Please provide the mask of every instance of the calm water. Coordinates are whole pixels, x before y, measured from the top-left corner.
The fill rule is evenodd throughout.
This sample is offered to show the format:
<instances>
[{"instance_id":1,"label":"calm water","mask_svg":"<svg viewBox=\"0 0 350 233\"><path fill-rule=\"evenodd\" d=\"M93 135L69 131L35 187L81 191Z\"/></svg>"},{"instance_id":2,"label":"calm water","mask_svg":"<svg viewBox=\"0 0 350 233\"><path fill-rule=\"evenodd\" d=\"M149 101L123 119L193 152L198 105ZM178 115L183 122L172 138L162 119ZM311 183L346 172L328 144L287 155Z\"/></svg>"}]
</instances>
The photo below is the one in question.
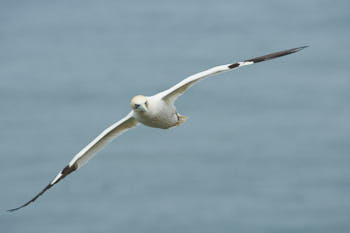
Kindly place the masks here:
<instances>
[{"instance_id":1,"label":"calm water","mask_svg":"<svg viewBox=\"0 0 350 233\"><path fill-rule=\"evenodd\" d=\"M147 1L141 2L119 1L5 1L0 2L0 147L1 160L0 193L0 231L6 233L31 232L127 232L199 232L269 232L341 233L350 232L350 123L349 32L350 1L276 1ZM302 45L312 46L297 54L223 74L201 83L177 101L178 112L191 117L184 126L169 130L158 130L141 126L125 134L106 148L85 167L67 178L25 209L9 214L3 211L22 204L42 189L73 156L102 130L129 112L129 100L136 94L150 95L167 88L189 75L210 67Z\"/></svg>"}]
</instances>

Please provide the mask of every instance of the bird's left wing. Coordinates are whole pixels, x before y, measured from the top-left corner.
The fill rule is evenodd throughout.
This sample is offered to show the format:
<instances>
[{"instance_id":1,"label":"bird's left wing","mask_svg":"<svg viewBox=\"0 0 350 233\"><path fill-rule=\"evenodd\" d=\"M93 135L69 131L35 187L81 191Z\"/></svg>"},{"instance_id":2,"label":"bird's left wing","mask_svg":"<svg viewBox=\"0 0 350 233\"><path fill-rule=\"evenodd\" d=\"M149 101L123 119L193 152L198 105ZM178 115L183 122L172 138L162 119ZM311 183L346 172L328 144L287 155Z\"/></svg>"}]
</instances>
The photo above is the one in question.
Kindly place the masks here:
<instances>
[{"instance_id":1,"label":"bird's left wing","mask_svg":"<svg viewBox=\"0 0 350 233\"><path fill-rule=\"evenodd\" d=\"M13 209L7 210L11 212L15 211L24 207L35 201L36 199L53 186L69 174L76 170L80 168L92 158L95 154L97 152L110 142L116 137L125 131L137 125L138 124L137 120L133 116L131 111L127 116L112 125L106 129L100 134L91 142L78 153L77 153L65 168L60 172L58 174L45 188L34 197L30 200L21 206Z\"/></svg>"},{"instance_id":2,"label":"bird's left wing","mask_svg":"<svg viewBox=\"0 0 350 233\"><path fill-rule=\"evenodd\" d=\"M196 83L211 75L217 74L222 72L227 71L243 66L249 65L260 62L268 60L287 55L293 53L297 52L307 47L308 46L299 47L282 51L277 52L254 58L250 59L244 61L231 64L222 65L218 66L212 68L190 76L177 84L166 90L158 94L164 100L169 103L172 103L190 87Z\"/></svg>"}]
</instances>

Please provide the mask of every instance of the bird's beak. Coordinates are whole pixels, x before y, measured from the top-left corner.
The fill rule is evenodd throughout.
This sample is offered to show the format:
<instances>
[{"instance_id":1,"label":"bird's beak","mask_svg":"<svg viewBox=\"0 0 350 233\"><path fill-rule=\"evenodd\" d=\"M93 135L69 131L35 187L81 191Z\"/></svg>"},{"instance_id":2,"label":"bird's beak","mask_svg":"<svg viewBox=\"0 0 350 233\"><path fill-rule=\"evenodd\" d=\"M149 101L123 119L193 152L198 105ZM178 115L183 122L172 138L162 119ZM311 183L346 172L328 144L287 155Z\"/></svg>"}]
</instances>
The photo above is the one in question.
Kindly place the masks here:
<instances>
[{"instance_id":1,"label":"bird's beak","mask_svg":"<svg viewBox=\"0 0 350 233\"><path fill-rule=\"evenodd\" d=\"M140 104L135 104L135 109L137 109L139 111L143 111L144 112L148 111L148 109L146 105L144 104L142 104L138 105Z\"/></svg>"}]
</instances>

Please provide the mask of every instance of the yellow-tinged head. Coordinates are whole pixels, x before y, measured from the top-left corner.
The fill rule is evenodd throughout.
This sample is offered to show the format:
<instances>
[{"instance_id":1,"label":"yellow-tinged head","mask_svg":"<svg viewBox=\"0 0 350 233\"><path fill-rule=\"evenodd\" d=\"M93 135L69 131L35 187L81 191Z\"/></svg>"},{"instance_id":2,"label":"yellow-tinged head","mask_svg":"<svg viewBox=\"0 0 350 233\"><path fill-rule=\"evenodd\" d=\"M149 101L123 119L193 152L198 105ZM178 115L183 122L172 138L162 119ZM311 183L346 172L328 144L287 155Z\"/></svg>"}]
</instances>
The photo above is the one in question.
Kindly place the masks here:
<instances>
[{"instance_id":1,"label":"yellow-tinged head","mask_svg":"<svg viewBox=\"0 0 350 233\"><path fill-rule=\"evenodd\" d=\"M138 96L133 97L131 101L131 106L134 111L140 111L144 112L148 111L148 102L146 97L142 95L136 95Z\"/></svg>"}]
</instances>

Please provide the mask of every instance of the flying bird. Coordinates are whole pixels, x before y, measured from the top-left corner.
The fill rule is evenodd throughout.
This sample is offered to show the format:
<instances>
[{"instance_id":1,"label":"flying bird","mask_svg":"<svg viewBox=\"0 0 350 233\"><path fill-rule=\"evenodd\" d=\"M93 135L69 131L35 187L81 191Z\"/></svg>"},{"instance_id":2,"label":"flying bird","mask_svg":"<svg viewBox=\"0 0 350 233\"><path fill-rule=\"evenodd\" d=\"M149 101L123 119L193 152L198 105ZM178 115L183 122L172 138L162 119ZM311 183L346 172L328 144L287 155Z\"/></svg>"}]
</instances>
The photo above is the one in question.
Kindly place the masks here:
<instances>
[{"instance_id":1,"label":"flying bird","mask_svg":"<svg viewBox=\"0 0 350 233\"><path fill-rule=\"evenodd\" d=\"M134 127L141 123L147 126L155 128L166 129L181 125L188 118L178 113L174 104L178 97L184 93L187 89L203 79L212 75L231 70L236 68L253 64L291 54L299 51L309 46L303 46L301 47L293 48L238 62L224 65L216 66L188 77L170 88L155 95L151 96L138 95L132 98L131 103L132 110L123 118L106 129L101 133L91 142L75 155L68 165L64 167L50 183L46 187L30 200L19 207L8 210L10 212L18 210L28 205L34 201L45 192L71 173L82 167L100 150L118 136L129 129Z\"/></svg>"}]
</instances>

